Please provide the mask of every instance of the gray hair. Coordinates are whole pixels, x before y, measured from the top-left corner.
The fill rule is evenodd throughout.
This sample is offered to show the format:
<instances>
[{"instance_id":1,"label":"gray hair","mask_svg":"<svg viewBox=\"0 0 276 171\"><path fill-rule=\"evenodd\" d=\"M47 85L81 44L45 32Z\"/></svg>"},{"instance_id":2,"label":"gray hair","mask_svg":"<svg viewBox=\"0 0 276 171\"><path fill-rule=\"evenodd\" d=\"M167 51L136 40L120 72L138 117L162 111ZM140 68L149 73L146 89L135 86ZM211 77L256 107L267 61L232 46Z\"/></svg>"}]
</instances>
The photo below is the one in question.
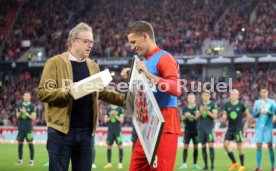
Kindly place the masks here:
<instances>
[{"instance_id":1,"label":"gray hair","mask_svg":"<svg viewBox=\"0 0 276 171\"><path fill-rule=\"evenodd\" d=\"M71 45L71 40L79 36L77 35L83 30L87 31L91 31L93 35L93 31L91 27L87 24L83 22L82 22L78 24L73 28L69 31L69 35L67 40L67 44L70 49Z\"/></svg>"}]
</instances>

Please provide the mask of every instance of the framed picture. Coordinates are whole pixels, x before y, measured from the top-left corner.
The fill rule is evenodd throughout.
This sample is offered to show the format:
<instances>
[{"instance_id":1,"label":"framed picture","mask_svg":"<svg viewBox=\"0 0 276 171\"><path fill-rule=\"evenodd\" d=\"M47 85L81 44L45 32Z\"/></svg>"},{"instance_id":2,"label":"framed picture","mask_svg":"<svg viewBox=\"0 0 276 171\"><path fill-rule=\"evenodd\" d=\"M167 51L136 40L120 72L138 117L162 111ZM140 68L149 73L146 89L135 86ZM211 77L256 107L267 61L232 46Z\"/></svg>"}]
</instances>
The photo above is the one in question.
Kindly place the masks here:
<instances>
[{"instance_id":1,"label":"framed picture","mask_svg":"<svg viewBox=\"0 0 276 171\"><path fill-rule=\"evenodd\" d=\"M137 70L135 66L135 62L140 59L136 55L133 63L131 72L129 80L129 88L127 93L126 91L126 105L128 112L131 116L133 124L136 130L138 136L141 143L149 164L152 165L154 161L159 142L163 127L165 122L158 105L153 94L156 89L156 85L146 77L144 73Z\"/></svg>"}]
</instances>

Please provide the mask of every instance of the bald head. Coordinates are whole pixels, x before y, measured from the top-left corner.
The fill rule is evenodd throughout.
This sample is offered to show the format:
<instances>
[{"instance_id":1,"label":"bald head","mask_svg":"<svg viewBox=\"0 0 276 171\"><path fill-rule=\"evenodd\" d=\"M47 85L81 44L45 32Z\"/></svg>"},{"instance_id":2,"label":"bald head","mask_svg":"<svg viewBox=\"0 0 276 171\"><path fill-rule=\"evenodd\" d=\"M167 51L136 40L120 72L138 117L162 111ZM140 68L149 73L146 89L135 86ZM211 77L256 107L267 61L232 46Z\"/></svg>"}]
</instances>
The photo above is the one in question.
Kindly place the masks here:
<instances>
[{"instance_id":1,"label":"bald head","mask_svg":"<svg viewBox=\"0 0 276 171\"><path fill-rule=\"evenodd\" d=\"M235 101L239 99L239 91L236 89L234 89L230 91L230 99L231 101Z\"/></svg>"}]
</instances>

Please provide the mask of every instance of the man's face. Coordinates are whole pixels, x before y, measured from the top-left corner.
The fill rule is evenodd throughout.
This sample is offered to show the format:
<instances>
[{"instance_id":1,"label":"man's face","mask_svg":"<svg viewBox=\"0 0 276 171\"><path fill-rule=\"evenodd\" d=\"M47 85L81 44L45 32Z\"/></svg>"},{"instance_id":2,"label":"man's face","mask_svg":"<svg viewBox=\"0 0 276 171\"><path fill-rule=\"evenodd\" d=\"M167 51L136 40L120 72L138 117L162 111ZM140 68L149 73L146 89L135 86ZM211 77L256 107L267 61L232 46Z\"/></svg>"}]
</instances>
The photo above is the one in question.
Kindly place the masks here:
<instances>
[{"instance_id":1,"label":"man's face","mask_svg":"<svg viewBox=\"0 0 276 171\"><path fill-rule=\"evenodd\" d=\"M85 58L89 57L89 55L91 51L94 44L93 43L94 41L92 32L83 30L81 31L80 31L77 37L73 39L72 46L72 48L74 48L77 54L81 59L85 59Z\"/></svg>"},{"instance_id":2,"label":"man's face","mask_svg":"<svg viewBox=\"0 0 276 171\"><path fill-rule=\"evenodd\" d=\"M188 97L188 102L189 104L194 103L195 103L195 95L193 94L189 94Z\"/></svg>"},{"instance_id":3,"label":"man's face","mask_svg":"<svg viewBox=\"0 0 276 171\"><path fill-rule=\"evenodd\" d=\"M231 90L230 96L230 100L234 101L237 100L238 100L239 96L239 92L234 90L232 92Z\"/></svg>"},{"instance_id":4,"label":"man's face","mask_svg":"<svg viewBox=\"0 0 276 171\"><path fill-rule=\"evenodd\" d=\"M23 98L24 101L26 102L30 102L31 97L30 93L24 93Z\"/></svg>"},{"instance_id":5,"label":"man's face","mask_svg":"<svg viewBox=\"0 0 276 171\"><path fill-rule=\"evenodd\" d=\"M131 49L134 50L135 53L139 56L145 56L148 52L147 41L146 41L149 37L145 34L141 34L141 35L133 33L129 33L127 37L128 37L128 41L129 41L131 45Z\"/></svg>"},{"instance_id":6,"label":"man's face","mask_svg":"<svg viewBox=\"0 0 276 171\"><path fill-rule=\"evenodd\" d=\"M261 98L266 99L268 96L268 90L266 89L261 89L260 93L261 97Z\"/></svg>"},{"instance_id":7,"label":"man's face","mask_svg":"<svg viewBox=\"0 0 276 171\"><path fill-rule=\"evenodd\" d=\"M203 94L202 92L202 98L203 102L208 102L210 98L210 97L209 93L204 92Z\"/></svg>"}]
</instances>

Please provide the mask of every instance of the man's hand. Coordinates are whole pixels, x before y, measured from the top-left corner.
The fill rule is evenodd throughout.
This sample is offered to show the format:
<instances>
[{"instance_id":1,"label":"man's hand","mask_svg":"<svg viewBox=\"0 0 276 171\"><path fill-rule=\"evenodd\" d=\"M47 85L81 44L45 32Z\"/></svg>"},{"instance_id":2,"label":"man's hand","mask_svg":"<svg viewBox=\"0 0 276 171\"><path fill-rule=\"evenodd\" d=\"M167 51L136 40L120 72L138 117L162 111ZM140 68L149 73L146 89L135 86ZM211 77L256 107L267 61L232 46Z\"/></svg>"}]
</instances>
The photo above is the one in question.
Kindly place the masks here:
<instances>
[{"instance_id":1,"label":"man's hand","mask_svg":"<svg viewBox=\"0 0 276 171\"><path fill-rule=\"evenodd\" d=\"M121 71L121 75L124 80L127 80L129 78L131 69L129 68L125 68Z\"/></svg>"},{"instance_id":2,"label":"man's hand","mask_svg":"<svg viewBox=\"0 0 276 171\"><path fill-rule=\"evenodd\" d=\"M23 107L19 110L21 111L19 112L26 113L26 111L25 107Z\"/></svg>"},{"instance_id":3,"label":"man's hand","mask_svg":"<svg viewBox=\"0 0 276 171\"><path fill-rule=\"evenodd\" d=\"M203 106L203 110L206 111L208 111L208 106Z\"/></svg>"},{"instance_id":4,"label":"man's hand","mask_svg":"<svg viewBox=\"0 0 276 171\"><path fill-rule=\"evenodd\" d=\"M195 117L193 115L192 116L190 112L186 112L185 115L186 117L195 119Z\"/></svg>"},{"instance_id":5,"label":"man's hand","mask_svg":"<svg viewBox=\"0 0 276 171\"><path fill-rule=\"evenodd\" d=\"M142 71L146 74L148 73L147 67L146 66L144 62L145 61L138 61L137 60L136 65L137 70Z\"/></svg>"},{"instance_id":6,"label":"man's hand","mask_svg":"<svg viewBox=\"0 0 276 171\"><path fill-rule=\"evenodd\" d=\"M115 116L116 114L116 110L112 110L110 113L110 116Z\"/></svg>"},{"instance_id":7,"label":"man's hand","mask_svg":"<svg viewBox=\"0 0 276 171\"><path fill-rule=\"evenodd\" d=\"M200 107L200 111L208 111L208 107L206 106L201 105Z\"/></svg>"}]
</instances>

